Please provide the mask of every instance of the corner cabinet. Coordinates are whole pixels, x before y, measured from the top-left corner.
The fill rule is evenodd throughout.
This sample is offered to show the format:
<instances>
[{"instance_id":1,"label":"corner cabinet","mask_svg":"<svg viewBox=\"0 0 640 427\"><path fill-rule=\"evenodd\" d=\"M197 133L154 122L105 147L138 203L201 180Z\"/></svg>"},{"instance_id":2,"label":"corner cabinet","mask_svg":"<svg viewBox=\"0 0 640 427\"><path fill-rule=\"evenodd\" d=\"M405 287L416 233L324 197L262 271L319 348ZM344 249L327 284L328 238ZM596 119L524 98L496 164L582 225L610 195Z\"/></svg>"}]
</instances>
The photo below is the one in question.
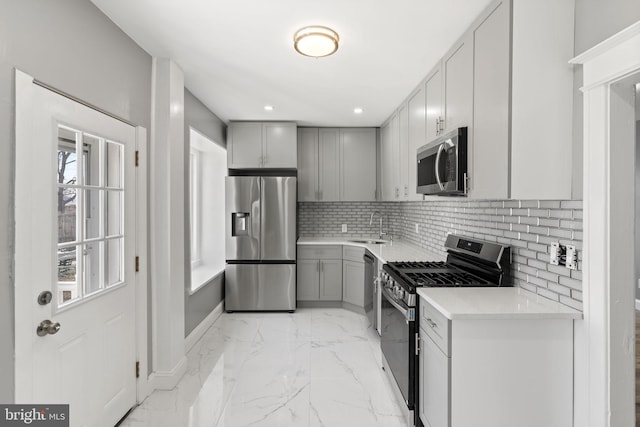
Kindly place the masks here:
<instances>
[{"instance_id":1,"label":"corner cabinet","mask_svg":"<svg viewBox=\"0 0 640 427\"><path fill-rule=\"evenodd\" d=\"M375 201L377 193L377 156L376 141L377 137L375 128L342 128L340 132L340 200L345 201Z\"/></svg>"},{"instance_id":2,"label":"corner cabinet","mask_svg":"<svg viewBox=\"0 0 640 427\"><path fill-rule=\"evenodd\" d=\"M276 168L297 168L297 128L295 123L287 122L230 122L227 131L227 167L231 169Z\"/></svg>"},{"instance_id":3,"label":"corner cabinet","mask_svg":"<svg viewBox=\"0 0 640 427\"><path fill-rule=\"evenodd\" d=\"M342 274L343 278L343 301L353 305L362 310L365 305L365 295L364 274L364 262L363 257L366 249L358 247L343 246L343 270Z\"/></svg>"},{"instance_id":4,"label":"corner cabinet","mask_svg":"<svg viewBox=\"0 0 640 427\"><path fill-rule=\"evenodd\" d=\"M377 137L375 128L299 128L298 133L298 201L376 201L376 168L377 160L376 147Z\"/></svg>"}]
</instances>

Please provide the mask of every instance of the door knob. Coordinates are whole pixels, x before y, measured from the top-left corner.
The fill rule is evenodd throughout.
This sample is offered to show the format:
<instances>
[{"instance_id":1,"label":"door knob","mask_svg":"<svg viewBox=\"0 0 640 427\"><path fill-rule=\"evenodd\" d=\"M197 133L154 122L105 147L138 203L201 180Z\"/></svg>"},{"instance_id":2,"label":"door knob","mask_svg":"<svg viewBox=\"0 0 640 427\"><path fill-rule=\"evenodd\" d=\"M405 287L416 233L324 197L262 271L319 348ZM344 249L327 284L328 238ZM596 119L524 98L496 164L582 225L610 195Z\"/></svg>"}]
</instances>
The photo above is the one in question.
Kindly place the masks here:
<instances>
[{"instance_id":1,"label":"door knob","mask_svg":"<svg viewBox=\"0 0 640 427\"><path fill-rule=\"evenodd\" d=\"M56 334L60 329L60 323L56 322L52 322L49 320L44 320L38 326L36 331L38 336L44 337L43 336Z\"/></svg>"}]
</instances>

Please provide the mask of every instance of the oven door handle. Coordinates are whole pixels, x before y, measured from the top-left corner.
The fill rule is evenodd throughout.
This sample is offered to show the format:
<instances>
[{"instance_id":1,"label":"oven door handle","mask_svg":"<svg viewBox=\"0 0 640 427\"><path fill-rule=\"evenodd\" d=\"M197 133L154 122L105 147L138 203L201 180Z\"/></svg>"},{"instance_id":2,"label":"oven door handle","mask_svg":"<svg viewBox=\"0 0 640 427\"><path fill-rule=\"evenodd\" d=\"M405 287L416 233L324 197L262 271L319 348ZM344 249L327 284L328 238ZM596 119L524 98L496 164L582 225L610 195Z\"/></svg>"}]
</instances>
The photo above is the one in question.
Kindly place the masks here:
<instances>
[{"instance_id":1,"label":"oven door handle","mask_svg":"<svg viewBox=\"0 0 640 427\"><path fill-rule=\"evenodd\" d=\"M407 321L415 321L415 308L406 308L399 304L395 299L390 293L387 288L381 287L383 295L392 306L402 313Z\"/></svg>"}]
</instances>

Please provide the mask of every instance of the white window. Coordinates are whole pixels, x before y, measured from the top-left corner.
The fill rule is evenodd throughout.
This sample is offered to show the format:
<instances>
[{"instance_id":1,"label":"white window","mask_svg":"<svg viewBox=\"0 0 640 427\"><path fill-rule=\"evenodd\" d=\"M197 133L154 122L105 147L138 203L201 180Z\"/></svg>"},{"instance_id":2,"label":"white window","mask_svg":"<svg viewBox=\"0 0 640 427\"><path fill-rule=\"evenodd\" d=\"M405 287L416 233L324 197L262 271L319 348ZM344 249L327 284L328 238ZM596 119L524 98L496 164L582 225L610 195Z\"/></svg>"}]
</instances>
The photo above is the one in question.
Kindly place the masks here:
<instances>
[{"instance_id":1,"label":"white window","mask_svg":"<svg viewBox=\"0 0 640 427\"><path fill-rule=\"evenodd\" d=\"M194 129L190 129L190 222L191 278L191 293L224 271L225 263L225 179L227 168L227 157L226 150Z\"/></svg>"},{"instance_id":2,"label":"white window","mask_svg":"<svg viewBox=\"0 0 640 427\"><path fill-rule=\"evenodd\" d=\"M58 272L57 277L57 300L59 306L70 304L123 283L124 262L123 257L124 232L123 225L124 206L123 202L124 184L124 151L121 143L58 124L58 153L56 183L57 223L58 242L57 247Z\"/></svg>"}]
</instances>

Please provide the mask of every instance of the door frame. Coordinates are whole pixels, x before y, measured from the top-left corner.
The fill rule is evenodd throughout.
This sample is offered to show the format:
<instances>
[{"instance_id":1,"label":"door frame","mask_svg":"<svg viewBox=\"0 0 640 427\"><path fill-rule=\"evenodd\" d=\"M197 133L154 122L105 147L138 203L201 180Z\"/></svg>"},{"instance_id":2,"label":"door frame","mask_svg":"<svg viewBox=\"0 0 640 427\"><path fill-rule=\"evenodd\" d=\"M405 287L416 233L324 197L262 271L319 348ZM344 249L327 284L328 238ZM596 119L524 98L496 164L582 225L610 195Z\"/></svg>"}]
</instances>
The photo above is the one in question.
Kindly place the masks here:
<instances>
[{"instance_id":1,"label":"door frame","mask_svg":"<svg viewBox=\"0 0 640 427\"><path fill-rule=\"evenodd\" d=\"M640 79L640 21L569 61L583 66L584 122L584 265L583 270L584 322L576 324L576 346L574 425L597 427L604 426L635 425L635 374L635 324L634 311L635 299L634 242L633 221L635 212L634 201L635 140L629 137L629 121L634 115L635 105L629 105L630 94L625 93L621 85L629 85Z\"/></svg>"},{"instance_id":2,"label":"door frame","mask_svg":"<svg viewBox=\"0 0 640 427\"><path fill-rule=\"evenodd\" d=\"M141 160L135 170L136 181L135 186L136 195L135 218L135 246L136 254L139 258L139 271L135 273L131 279L135 290L135 314L136 357L139 364L139 376L136 380L136 397L137 403L142 402L150 393L148 381L148 324L147 320L148 304L148 278L147 205L148 195L147 184L148 180L147 155L147 132L146 128L134 124L127 120L105 111L91 104L36 79L32 76L14 67L13 78L15 89L18 76L29 78L34 84L87 107L125 123L135 128L136 133L135 144L136 156ZM23 194L26 190L19 187L19 183L14 182L14 194ZM21 163L16 150L15 168L18 168ZM14 120L13 127L13 134L15 139L16 132ZM14 309L14 335L16 327L15 314ZM14 386L14 400L15 398L15 384ZM14 141L17 145L20 141ZM16 211L16 217L20 214ZM14 280L14 286L18 285Z\"/></svg>"}]
</instances>

